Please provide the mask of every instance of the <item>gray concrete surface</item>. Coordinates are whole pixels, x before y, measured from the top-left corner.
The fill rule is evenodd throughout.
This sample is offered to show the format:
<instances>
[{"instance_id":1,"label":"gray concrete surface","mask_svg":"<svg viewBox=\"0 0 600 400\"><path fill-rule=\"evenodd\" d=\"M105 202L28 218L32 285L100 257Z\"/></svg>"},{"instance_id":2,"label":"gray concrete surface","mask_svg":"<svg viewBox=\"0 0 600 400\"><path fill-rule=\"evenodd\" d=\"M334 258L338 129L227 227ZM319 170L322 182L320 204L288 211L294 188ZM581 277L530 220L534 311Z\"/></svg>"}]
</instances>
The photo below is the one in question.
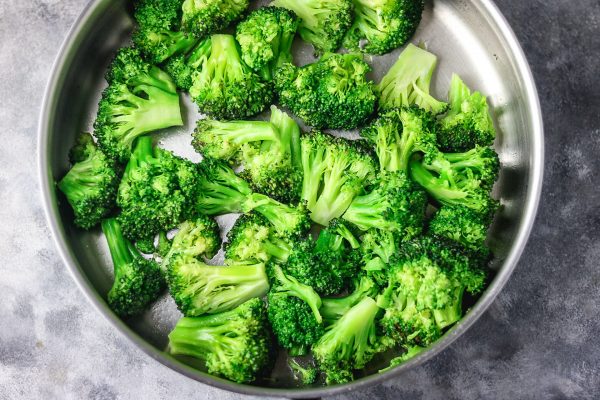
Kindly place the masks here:
<instances>
[{"instance_id":1,"label":"gray concrete surface","mask_svg":"<svg viewBox=\"0 0 600 400\"><path fill-rule=\"evenodd\" d=\"M435 359L397 379L373 388L337 398L341 399L589 399L600 398L599 291L600 228L598 179L600 142L600 4L597 0L497 1L514 28L528 56L539 88L546 124L546 172L543 199L535 228L523 257L510 282L486 314L461 339ZM58 47L87 0L3 0L0 4L0 274L0 399L234 399L243 397L193 382L158 364L130 344L95 311L75 286L56 252L45 221L38 192L36 157L36 123L43 90Z\"/></svg>"}]
</instances>

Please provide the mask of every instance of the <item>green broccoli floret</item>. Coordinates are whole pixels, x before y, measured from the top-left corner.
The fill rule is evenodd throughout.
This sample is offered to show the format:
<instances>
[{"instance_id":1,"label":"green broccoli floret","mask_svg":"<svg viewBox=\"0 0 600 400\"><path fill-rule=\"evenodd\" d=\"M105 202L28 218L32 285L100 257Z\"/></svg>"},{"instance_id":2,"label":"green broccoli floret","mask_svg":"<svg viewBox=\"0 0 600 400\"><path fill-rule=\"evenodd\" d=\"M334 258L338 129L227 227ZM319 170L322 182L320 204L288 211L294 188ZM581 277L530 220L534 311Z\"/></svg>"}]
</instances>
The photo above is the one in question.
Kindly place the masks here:
<instances>
[{"instance_id":1,"label":"green broccoli floret","mask_svg":"<svg viewBox=\"0 0 600 400\"><path fill-rule=\"evenodd\" d=\"M371 360L374 354L384 350L382 343L376 332L376 317L380 309L375 301L369 297L364 297L338 320L331 325L325 333L313 347L313 354L320 368L326 375L327 384L348 382L353 379L353 370L364 368L367 362Z\"/></svg>"},{"instance_id":2,"label":"green broccoli floret","mask_svg":"<svg viewBox=\"0 0 600 400\"><path fill-rule=\"evenodd\" d=\"M71 149L70 156L72 167L62 179L58 182L57 186L64 194L72 208L75 216L74 221L75 225L88 230L97 224L114 208L119 178L115 170L114 161L110 159L100 150L96 147L90 134L84 133L78 136L75 146Z\"/></svg>"},{"instance_id":3,"label":"green broccoli floret","mask_svg":"<svg viewBox=\"0 0 600 400\"><path fill-rule=\"evenodd\" d=\"M311 220L326 226L332 219L340 217L346 210L353 200L362 190L365 181L375 176L376 170L375 161L371 153L361 145L360 141L351 141L341 138L334 138L330 135L316 131L301 138L301 155L303 170L303 182L301 198L306 201L307 207L311 212Z\"/></svg>"},{"instance_id":4,"label":"green broccoli floret","mask_svg":"<svg viewBox=\"0 0 600 400\"><path fill-rule=\"evenodd\" d=\"M494 151L479 152L475 149L467 153L439 153L434 157L428 157L430 160L411 160L410 165L410 171L411 177L442 205L457 206L461 205L474 210L482 215L488 216L493 215L497 208L497 201L491 198L489 192L497 176L499 164Z\"/></svg>"},{"instance_id":5,"label":"green broccoli floret","mask_svg":"<svg viewBox=\"0 0 600 400\"><path fill-rule=\"evenodd\" d=\"M181 312L186 316L196 316L208 313L212 314L230 310L252 298L264 296L269 289L269 284L265 269L265 265L261 263L252 264L248 263L230 263L226 266L219 266L207 265L196 258L177 255L170 259L167 277L171 294Z\"/></svg>"},{"instance_id":6,"label":"green broccoli floret","mask_svg":"<svg viewBox=\"0 0 600 400\"><path fill-rule=\"evenodd\" d=\"M174 236L169 248L162 261L162 268L166 271L170 262L171 258L182 256L186 258L190 257L194 258L203 257L210 259L218 252L221 246L221 241L219 227L215 220L210 217L203 215L196 215L193 220L186 221L179 225L177 233Z\"/></svg>"},{"instance_id":7,"label":"green broccoli floret","mask_svg":"<svg viewBox=\"0 0 600 400\"><path fill-rule=\"evenodd\" d=\"M300 67L296 67L291 64L284 64L278 71L275 77L275 88L279 96L280 102L301 118L308 124L317 128L346 129L352 129L364 123L374 110L376 99L372 82L365 76L371 69L369 65L363 61L360 54L340 54L326 53L317 62Z\"/></svg>"},{"instance_id":8,"label":"green broccoli floret","mask_svg":"<svg viewBox=\"0 0 600 400\"><path fill-rule=\"evenodd\" d=\"M198 69L192 73L192 85L189 91L191 96L198 106L201 112L218 119L239 119L252 116L263 111L272 102L272 90L269 84L262 81L242 60L233 35L217 34L211 36L211 48L209 56L202 57Z\"/></svg>"},{"instance_id":9,"label":"green broccoli floret","mask_svg":"<svg viewBox=\"0 0 600 400\"><path fill-rule=\"evenodd\" d=\"M157 299L159 295L166 285L159 266L154 261L145 259L132 244L124 236L116 219L111 218L102 221L102 229L107 241L114 267L114 282L108 294L108 304L114 312L123 317L138 314L144 310L148 304Z\"/></svg>"},{"instance_id":10,"label":"green broccoli floret","mask_svg":"<svg viewBox=\"0 0 600 400\"><path fill-rule=\"evenodd\" d=\"M302 236L306 234L310 228L311 224L307 209L302 202L297 206L292 206L281 203L267 196L258 193L254 193L248 196L242 207L242 212L246 213L251 211L255 211L265 217L278 233L283 236L288 237Z\"/></svg>"},{"instance_id":11,"label":"green broccoli floret","mask_svg":"<svg viewBox=\"0 0 600 400\"><path fill-rule=\"evenodd\" d=\"M185 317L179 320L174 329L169 335L169 352L174 355L182 355L195 357L205 361L208 373L219 375L239 383L247 383L256 380L270 363L270 347L271 343L268 331L265 308L261 299L252 299L230 311L217 314L195 317Z\"/></svg>"},{"instance_id":12,"label":"green broccoli floret","mask_svg":"<svg viewBox=\"0 0 600 400\"><path fill-rule=\"evenodd\" d=\"M448 105L445 103L437 100L428 93L432 75L437 63L437 57L434 55L416 46L409 44L403 52L399 55L398 59L382 79L376 88L379 94L379 108L385 110L392 108L397 108L416 105L435 114L439 114L445 111Z\"/></svg>"},{"instance_id":13,"label":"green broccoli floret","mask_svg":"<svg viewBox=\"0 0 600 400\"><path fill-rule=\"evenodd\" d=\"M136 47L140 49L148 61L153 64L159 64L175 55L185 53L195 46L197 39L187 35L185 32L180 31L181 26L182 6L183 0L138 0L135 5L135 12L134 16L138 25L133 34L132 39Z\"/></svg>"},{"instance_id":14,"label":"green broccoli floret","mask_svg":"<svg viewBox=\"0 0 600 400\"><path fill-rule=\"evenodd\" d=\"M137 144L126 167L118 192L117 203L121 210L118 219L126 236L133 240L148 239L152 244L154 236L160 232L167 231L174 228L188 216L192 211L197 189L197 170L196 165L189 161L176 156L169 151L158 148L153 148L151 137L145 136L137 139Z\"/></svg>"},{"instance_id":15,"label":"green broccoli floret","mask_svg":"<svg viewBox=\"0 0 600 400\"><path fill-rule=\"evenodd\" d=\"M302 39L312 44L317 53L332 52L338 49L341 45L345 34L352 23L352 0L274 0L270 5L286 8L296 13L301 19L298 31Z\"/></svg>"},{"instance_id":16,"label":"green broccoli floret","mask_svg":"<svg viewBox=\"0 0 600 400\"><path fill-rule=\"evenodd\" d=\"M193 49L186 54L178 54L171 57L164 63L164 69L172 78L177 88L185 91L189 91L193 83L192 80L193 73L198 70L207 57L210 55L211 47L211 42L210 38L206 38L198 43Z\"/></svg>"},{"instance_id":17,"label":"green broccoli floret","mask_svg":"<svg viewBox=\"0 0 600 400\"><path fill-rule=\"evenodd\" d=\"M309 286L302 284L292 277L285 274L279 266L275 265L271 267L273 284L268 296L268 316L274 333L280 345L289 350L290 355L305 355L309 346L316 342L323 333L322 318L318 310L321 305L321 300L318 294Z\"/></svg>"},{"instance_id":18,"label":"green broccoli floret","mask_svg":"<svg viewBox=\"0 0 600 400\"><path fill-rule=\"evenodd\" d=\"M103 92L94 126L94 133L98 141L99 147L110 157L120 162L126 162L129 158L133 144L136 138L146 133L173 126L179 126L183 125L178 95L171 79L164 71L143 61L138 50L134 48L122 48L117 54L110 67L106 77L109 85Z\"/></svg>"},{"instance_id":19,"label":"green broccoli floret","mask_svg":"<svg viewBox=\"0 0 600 400\"><path fill-rule=\"evenodd\" d=\"M478 91L472 93L458 75L453 74L451 81L448 99L450 106L449 112L440 119L437 131L438 142L443 151L457 152L468 150L476 146L492 146L496 133L486 98Z\"/></svg>"},{"instance_id":20,"label":"green broccoli floret","mask_svg":"<svg viewBox=\"0 0 600 400\"><path fill-rule=\"evenodd\" d=\"M155 247L156 253L159 256L164 259L168 255L170 250L172 246L172 242L168 237L167 232L163 232L165 231L159 233L157 246Z\"/></svg>"},{"instance_id":21,"label":"green broccoli floret","mask_svg":"<svg viewBox=\"0 0 600 400\"><path fill-rule=\"evenodd\" d=\"M415 357L427 349L426 347L414 346L408 346L405 353L400 356L394 358L390 361L389 366L385 368L378 371L380 373L386 372L403 363Z\"/></svg>"},{"instance_id":22,"label":"green broccoli floret","mask_svg":"<svg viewBox=\"0 0 600 400\"><path fill-rule=\"evenodd\" d=\"M404 44L413 36L421 20L424 4L424 0L353 0L354 6L354 21L344 40L344 45L351 50L361 50L367 53L379 55L387 53Z\"/></svg>"},{"instance_id":23,"label":"green broccoli floret","mask_svg":"<svg viewBox=\"0 0 600 400\"><path fill-rule=\"evenodd\" d=\"M292 62L291 48L295 34L298 28L299 20L295 13L284 8L276 7L262 7L251 12L246 19L239 24L236 29L236 39L240 46L243 61L266 81L270 81L276 69L285 63Z\"/></svg>"},{"instance_id":24,"label":"green broccoli floret","mask_svg":"<svg viewBox=\"0 0 600 400\"><path fill-rule=\"evenodd\" d=\"M376 229L371 229L361 236L362 270L381 287L387 286L389 280L388 275L389 266L390 262L396 253L403 239L398 232L387 231Z\"/></svg>"},{"instance_id":25,"label":"green broccoli floret","mask_svg":"<svg viewBox=\"0 0 600 400\"><path fill-rule=\"evenodd\" d=\"M271 121L220 121L209 119L199 120L194 134L193 145L196 150L204 156L228 161L236 165L240 164L245 168L240 175L249 181L253 190L281 201L293 201L298 199L302 177L302 171L300 165L299 144L300 130L296 122L286 114L272 106L271 111Z\"/></svg>"},{"instance_id":26,"label":"green broccoli floret","mask_svg":"<svg viewBox=\"0 0 600 400\"><path fill-rule=\"evenodd\" d=\"M343 219L353 224L364 231L374 228L398 232L408 237L413 237L420 234L423 228L427 198L426 193L406 176L404 172L381 173L376 181L367 187L367 193L356 197L342 216Z\"/></svg>"},{"instance_id":27,"label":"green broccoli floret","mask_svg":"<svg viewBox=\"0 0 600 400\"><path fill-rule=\"evenodd\" d=\"M249 0L184 0L182 7L183 14L182 19L182 23L184 30L199 38L203 38L218 31L222 30L241 18L249 5Z\"/></svg>"},{"instance_id":28,"label":"green broccoli floret","mask_svg":"<svg viewBox=\"0 0 600 400\"><path fill-rule=\"evenodd\" d=\"M326 325L330 325L336 322L354 306L367 296L372 297L377 295L378 288L374 281L368 277L362 276L357 279L354 290L348 295L344 297L326 298L322 298L322 304L320 311Z\"/></svg>"},{"instance_id":29,"label":"green broccoli floret","mask_svg":"<svg viewBox=\"0 0 600 400\"><path fill-rule=\"evenodd\" d=\"M294 378L304 385L310 385L316 381L317 377L318 371L315 367L311 365L305 367L299 364L295 359L291 358L288 362L288 364L294 376Z\"/></svg>"},{"instance_id":30,"label":"green broccoli floret","mask_svg":"<svg viewBox=\"0 0 600 400\"><path fill-rule=\"evenodd\" d=\"M374 147L378 158L381 171L402 172L408 173L408 164L413 154L417 152L428 154L434 154L438 152L436 144L435 127L435 120L432 114L420 108L413 106L400 109L392 109L380 114L376 120L359 132Z\"/></svg>"},{"instance_id":31,"label":"green broccoli floret","mask_svg":"<svg viewBox=\"0 0 600 400\"><path fill-rule=\"evenodd\" d=\"M456 242L473 251L479 252L486 251L485 242L489 225L489 219L483 216L471 209L464 206L442 206L435 214L429 223L429 233L436 236L443 237Z\"/></svg>"}]
</instances>

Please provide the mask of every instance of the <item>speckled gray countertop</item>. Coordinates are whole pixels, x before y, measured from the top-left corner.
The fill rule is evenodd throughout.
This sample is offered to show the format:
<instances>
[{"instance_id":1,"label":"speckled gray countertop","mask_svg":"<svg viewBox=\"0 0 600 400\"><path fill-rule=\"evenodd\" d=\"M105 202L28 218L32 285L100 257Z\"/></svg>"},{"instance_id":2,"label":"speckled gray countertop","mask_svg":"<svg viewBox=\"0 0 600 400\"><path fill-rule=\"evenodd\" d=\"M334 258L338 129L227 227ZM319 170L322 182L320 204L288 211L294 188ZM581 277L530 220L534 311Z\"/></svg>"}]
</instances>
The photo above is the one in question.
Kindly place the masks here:
<instances>
[{"instance_id":1,"label":"speckled gray countertop","mask_svg":"<svg viewBox=\"0 0 600 400\"><path fill-rule=\"evenodd\" d=\"M600 6L599 0L562 1L558 0L502 1L497 2L518 35L530 62L538 85L546 126L546 163L543 198L531 239L513 277L486 314L463 336L439 356L403 376L374 388L339 397L351 399L595 399L600 398L600 192L597 174L600 169ZM47 228L39 193L36 161L37 119L46 81L61 41L88 0L1 0L0 9L0 241L0 399L230 399L247 398L190 381L149 358L118 333L84 298L60 260Z\"/></svg>"}]
</instances>

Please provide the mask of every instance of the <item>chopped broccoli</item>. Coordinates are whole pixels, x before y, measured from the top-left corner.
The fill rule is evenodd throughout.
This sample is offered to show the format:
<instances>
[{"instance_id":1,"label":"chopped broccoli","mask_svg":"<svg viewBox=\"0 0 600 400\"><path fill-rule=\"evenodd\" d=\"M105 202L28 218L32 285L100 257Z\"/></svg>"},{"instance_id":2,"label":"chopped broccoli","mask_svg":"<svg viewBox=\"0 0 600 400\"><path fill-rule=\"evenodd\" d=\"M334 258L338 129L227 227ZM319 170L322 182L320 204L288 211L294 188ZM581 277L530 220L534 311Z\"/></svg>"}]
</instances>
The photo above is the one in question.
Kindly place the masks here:
<instances>
[{"instance_id":1,"label":"chopped broccoli","mask_svg":"<svg viewBox=\"0 0 600 400\"><path fill-rule=\"evenodd\" d=\"M185 355L194 357L204 360L209 373L219 375L239 383L247 383L256 380L259 376L270 363L270 338L267 327L266 314L263 302L259 299L252 299L227 312L197 317L185 317L179 320L174 329L169 335L169 352L174 355Z\"/></svg>"},{"instance_id":2,"label":"chopped broccoli","mask_svg":"<svg viewBox=\"0 0 600 400\"><path fill-rule=\"evenodd\" d=\"M309 385L315 382L317 378L318 371L315 367L311 365L305 367L299 364L295 359L291 358L288 362L288 364L293 373L295 379L299 380L303 385Z\"/></svg>"},{"instance_id":3,"label":"chopped broccoli","mask_svg":"<svg viewBox=\"0 0 600 400\"><path fill-rule=\"evenodd\" d=\"M196 316L208 313L212 314L230 310L250 299L264 296L269 289L269 284L263 263L252 264L248 263L230 263L226 266L218 266L208 265L195 258L182 255L176 255L170 259L167 277L171 294L182 313L186 316Z\"/></svg>"},{"instance_id":4,"label":"chopped broccoli","mask_svg":"<svg viewBox=\"0 0 600 400\"><path fill-rule=\"evenodd\" d=\"M352 0L274 0L271 4L274 6L286 8L296 13L301 19L298 31L302 39L312 44L317 53L332 52L338 49L341 45L345 34L352 23Z\"/></svg>"},{"instance_id":5,"label":"chopped broccoli","mask_svg":"<svg viewBox=\"0 0 600 400\"><path fill-rule=\"evenodd\" d=\"M117 54L106 76L109 85L103 92L94 126L94 133L98 141L99 147L110 157L120 162L126 162L129 158L133 144L136 138L146 133L173 126L179 126L183 125L178 95L171 79L164 71L143 61L138 50L134 48L122 48Z\"/></svg>"},{"instance_id":6,"label":"chopped broccoli","mask_svg":"<svg viewBox=\"0 0 600 400\"><path fill-rule=\"evenodd\" d=\"M363 61L360 54L340 54L326 53L317 62L300 67L295 66L289 63L282 66L275 77L275 88L279 96L280 102L301 118L308 124L317 128L346 129L353 129L365 122L374 111L376 100L372 82L365 76L371 69L369 65Z\"/></svg>"},{"instance_id":7,"label":"chopped broccoli","mask_svg":"<svg viewBox=\"0 0 600 400\"><path fill-rule=\"evenodd\" d=\"M184 30L199 38L204 38L227 27L232 23L240 19L248 7L250 2L249 0L184 0L182 7L183 14L182 19L182 23Z\"/></svg>"},{"instance_id":8,"label":"chopped broccoli","mask_svg":"<svg viewBox=\"0 0 600 400\"><path fill-rule=\"evenodd\" d=\"M448 97L450 108L447 114L440 119L437 131L438 142L443 151L459 152L468 150L476 146L491 146L495 138L495 130L486 99L480 92L471 92L458 75L453 74Z\"/></svg>"},{"instance_id":9,"label":"chopped broccoli","mask_svg":"<svg viewBox=\"0 0 600 400\"><path fill-rule=\"evenodd\" d=\"M175 55L188 52L197 43L197 39L189 36L184 32L180 31L181 26L182 6L183 0L138 0L135 5L135 12L134 16L138 26L134 31L132 39L136 47L140 49L148 61L153 64L159 64Z\"/></svg>"},{"instance_id":10,"label":"chopped broccoli","mask_svg":"<svg viewBox=\"0 0 600 400\"><path fill-rule=\"evenodd\" d=\"M316 342L323 333L322 318L318 310L321 305L321 300L317 293L309 286L302 284L292 277L285 274L279 266L271 266L271 272L273 276L273 285L268 296L268 314L270 323L280 345L288 350L291 355L305 355L309 346Z\"/></svg>"},{"instance_id":11,"label":"chopped broccoli","mask_svg":"<svg viewBox=\"0 0 600 400\"><path fill-rule=\"evenodd\" d=\"M197 190L197 172L196 165L189 161L178 157L166 150L152 147L152 138L145 136L137 139L137 143L126 169L118 190L117 203L121 210L118 219L126 236L133 240L146 239L152 242L155 235L163 231L167 231L174 228L191 213Z\"/></svg>"},{"instance_id":12,"label":"chopped broccoli","mask_svg":"<svg viewBox=\"0 0 600 400\"><path fill-rule=\"evenodd\" d=\"M443 237L456 242L471 250L478 252L485 252L485 242L489 223L489 219L467 207L458 205L460 206L442 206L434 215L429 224L429 233L436 236Z\"/></svg>"},{"instance_id":13,"label":"chopped broccoli","mask_svg":"<svg viewBox=\"0 0 600 400\"><path fill-rule=\"evenodd\" d=\"M302 236L307 233L311 225L307 210L304 204L300 203L297 207L283 204L267 196L258 193L254 193L248 196L242 207L242 212L248 212L253 210L265 217L273 226L279 234L287 237Z\"/></svg>"},{"instance_id":14,"label":"chopped broccoli","mask_svg":"<svg viewBox=\"0 0 600 400\"><path fill-rule=\"evenodd\" d=\"M397 232L378 230L380 229L371 229L361 236L362 270L381 287L385 287L389 281L388 272L390 262L396 253L403 238Z\"/></svg>"},{"instance_id":15,"label":"chopped broccoli","mask_svg":"<svg viewBox=\"0 0 600 400\"><path fill-rule=\"evenodd\" d=\"M367 189L367 193L356 197L342 216L343 219L353 224L364 231L374 228L402 233L404 236L413 237L420 234L423 228L427 198L425 192L413 182L402 172L388 172L380 174L376 182Z\"/></svg>"},{"instance_id":16,"label":"chopped broccoli","mask_svg":"<svg viewBox=\"0 0 600 400\"><path fill-rule=\"evenodd\" d=\"M112 218L102 221L102 229L107 241L114 267L114 282L108 294L108 304L114 312L121 316L128 316L138 314L144 310L146 306L157 298L165 286L164 278L158 265L154 261L145 259L132 244L124 236L116 219Z\"/></svg>"},{"instance_id":17,"label":"chopped broccoli","mask_svg":"<svg viewBox=\"0 0 600 400\"><path fill-rule=\"evenodd\" d=\"M344 40L344 45L351 50L361 50L367 53L379 55L387 53L402 45L412 37L420 23L424 5L424 0L353 0L354 6L354 21Z\"/></svg>"},{"instance_id":18,"label":"chopped broccoli","mask_svg":"<svg viewBox=\"0 0 600 400\"><path fill-rule=\"evenodd\" d=\"M186 54L178 54L171 57L164 63L164 69L172 78L178 89L189 91L193 84L192 79L193 73L198 70L206 58L210 55L211 47L211 42L210 38L206 38L198 43L193 49Z\"/></svg>"},{"instance_id":19,"label":"chopped broccoli","mask_svg":"<svg viewBox=\"0 0 600 400\"><path fill-rule=\"evenodd\" d=\"M403 52L399 55L398 59L382 79L376 88L379 94L379 107L384 110L415 105L420 107L435 114L439 114L445 111L448 105L445 103L437 100L428 93L432 75L437 63L437 57L430 53L416 46L409 44Z\"/></svg>"},{"instance_id":20,"label":"chopped broccoli","mask_svg":"<svg viewBox=\"0 0 600 400\"><path fill-rule=\"evenodd\" d=\"M163 231L159 233L157 246L156 246L155 250L157 255L164 259L168 255L170 250L172 246L172 241L168 238L167 234L168 233Z\"/></svg>"},{"instance_id":21,"label":"chopped broccoli","mask_svg":"<svg viewBox=\"0 0 600 400\"><path fill-rule=\"evenodd\" d=\"M221 241L219 227L215 221L210 217L203 215L198 215L192 220L186 221L179 225L178 231L173 238L172 242L168 251L164 256L162 264L164 270L168 269L171 258L182 256L185 258L197 258L202 256L208 259L212 259L221 247Z\"/></svg>"},{"instance_id":22,"label":"chopped broccoli","mask_svg":"<svg viewBox=\"0 0 600 400\"><path fill-rule=\"evenodd\" d=\"M276 69L285 63L292 62L291 46L296 32L298 28L299 20L293 11L278 7L262 7L251 12L246 19L239 24L236 29L236 39L240 46L243 61L266 81L270 81Z\"/></svg>"},{"instance_id":23,"label":"chopped broccoli","mask_svg":"<svg viewBox=\"0 0 600 400\"><path fill-rule=\"evenodd\" d=\"M272 101L272 90L269 84L265 82L248 67L242 60L233 35L216 34L211 36L211 44L210 55L201 57L198 69L192 73L192 85L189 91L193 99L197 104L201 112L218 119L238 119L252 116L263 111Z\"/></svg>"},{"instance_id":24,"label":"chopped broccoli","mask_svg":"<svg viewBox=\"0 0 600 400\"><path fill-rule=\"evenodd\" d=\"M119 178L115 169L114 161L108 158L102 151L98 149L89 133L85 133L78 136L75 146L71 149L70 156L72 167L62 179L58 182L57 186L65 195L74 212L74 224L82 228L89 229L98 224L115 206L116 195L119 182Z\"/></svg>"},{"instance_id":25,"label":"chopped broccoli","mask_svg":"<svg viewBox=\"0 0 600 400\"><path fill-rule=\"evenodd\" d=\"M364 182L375 175L376 168L373 156L357 141L351 141L341 138L336 138L324 133L315 131L301 138L301 155L303 170L303 184L301 198L306 201L307 207L311 212L311 220L326 226L332 219L340 217L346 210L354 198L362 191Z\"/></svg>"},{"instance_id":26,"label":"chopped broccoli","mask_svg":"<svg viewBox=\"0 0 600 400\"><path fill-rule=\"evenodd\" d=\"M400 356L394 358L390 361L389 366L385 368L378 371L380 373L386 372L403 363L415 357L427 349L425 347L415 346L408 346L405 353Z\"/></svg>"},{"instance_id":27,"label":"chopped broccoli","mask_svg":"<svg viewBox=\"0 0 600 400\"><path fill-rule=\"evenodd\" d=\"M365 276L361 276L357 281L354 290L348 295L344 297L326 298L322 298L322 304L320 311L326 325L330 325L334 323L347 313L351 308L357 304L364 298L368 296L373 296L377 295L378 288L373 280Z\"/></svg>"}]
</instances>

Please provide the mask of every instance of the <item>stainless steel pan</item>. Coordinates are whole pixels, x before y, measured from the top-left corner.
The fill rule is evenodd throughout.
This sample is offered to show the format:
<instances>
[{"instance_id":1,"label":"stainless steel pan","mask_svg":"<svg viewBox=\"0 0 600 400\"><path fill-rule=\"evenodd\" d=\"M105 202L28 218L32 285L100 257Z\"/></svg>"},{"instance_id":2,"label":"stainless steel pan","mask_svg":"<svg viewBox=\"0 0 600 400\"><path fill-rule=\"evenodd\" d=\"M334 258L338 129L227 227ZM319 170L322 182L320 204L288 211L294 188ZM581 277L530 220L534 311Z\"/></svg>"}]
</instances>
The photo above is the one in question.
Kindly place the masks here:
<instances>
[{"instance_id":1,"label":"stainless steel pan","mask_svg":"<svg viewBox=\"0 0 600 400\"><path fill-rule=\"evenodd\" d=\"M60 50L45 96L39 129L39 164L43 197L49 224L61 255L74 278L93 304L120 331L152 357L167 366L191 378L210 385L241 393L302 398L316 397L351 391L395 377L432 357L448 346L481 316L503 287L513 270L525 245L534 220L541 189L543 157L543 139L542 122L536 90L526 59L512 31L494 4L488 0L438 0L428 3L422 23L413 41L422 41L440 58L432 93L444 99L452 71L459 73L470 86L489 95L499 133L496 144L502 163L501 175L495 190L504 206L492 227L490 244L497 257L492 266L497 272L491 285L463 319L427 351L406 363L381 375L375 372L387 365L388 357L383 357L365 370L364 376L351 383L329 387L293 388L283 360L270 381L262 386L241 385L217 378L190 367L164 353L167 334L180 316L167 294L143 316L123 323L107 306L104 297L111 285L111 266L104 243L98 231L82 232L72 226L70 210L55 190L54 184L68 169L67 154L77 132L89 129L93 120L106 66L115 50L127 41L131 27L129 1L97 0L91 2L78 19ZM163 145L193 159L189 134L196 119L195 107L187 101L186 126L159 134ZM377 81L397 58L397 52L373 59L373 78ZM311 49L298 43L296 47L296 59L305 62L312 58ZM231 218L220 218L223 225L231 224Z\"/></svg>"}]
</instances>

